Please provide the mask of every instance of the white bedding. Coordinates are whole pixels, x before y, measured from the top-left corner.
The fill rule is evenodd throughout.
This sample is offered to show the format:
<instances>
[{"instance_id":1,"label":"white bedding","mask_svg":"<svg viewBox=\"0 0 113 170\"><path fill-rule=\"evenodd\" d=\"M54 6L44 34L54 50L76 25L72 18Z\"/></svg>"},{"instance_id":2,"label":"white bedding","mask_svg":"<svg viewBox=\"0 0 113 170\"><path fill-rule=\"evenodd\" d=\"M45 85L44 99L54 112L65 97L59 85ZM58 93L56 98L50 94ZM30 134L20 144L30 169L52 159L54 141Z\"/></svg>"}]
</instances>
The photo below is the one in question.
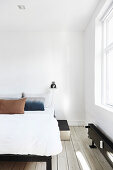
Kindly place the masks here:
<instances>
[{"instance_id":1,"label":"white bedding","mask_svg":"<svg viewBox=\"0 0 113 170\"><path fill-rule=\"evenodd\" d=\"M51 107L43 108L46 110L42 111L25 111L24 115L25 114L49 114L53 116L54 116L55 112L54 114L54 109L51 105Z\"/></svg>"},{"instance_id":2,"label":"white bedding","mask_svg":"<svg viewBox=\"0 0 113 170\"><path fill-rule=\"evenodd\" d=\"M0 154L23 154L25 155L30 154L44 156L50 156L59 154L62 150L62 147L60 139L60 134L57 121L53 116L52 114L48 114L41 111L37 111L37 113L33 114L29 112L25 112L25 114L1 115L3 114L0 115Z\"/></svg>"}]
</instances>

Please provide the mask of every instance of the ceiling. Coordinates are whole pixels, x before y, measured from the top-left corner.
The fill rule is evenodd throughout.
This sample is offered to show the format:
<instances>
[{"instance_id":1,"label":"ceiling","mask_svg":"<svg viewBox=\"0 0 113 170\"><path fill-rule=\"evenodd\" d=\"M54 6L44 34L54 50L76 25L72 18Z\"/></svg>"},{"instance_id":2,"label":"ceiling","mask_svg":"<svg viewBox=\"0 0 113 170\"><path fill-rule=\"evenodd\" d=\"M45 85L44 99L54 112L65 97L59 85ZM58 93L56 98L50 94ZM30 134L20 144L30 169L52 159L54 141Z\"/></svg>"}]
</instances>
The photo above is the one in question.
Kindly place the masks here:
<instances>
[{"instance_id":1,"label":"ceiling","mask_svg":"<svg viewBox=\"0 0 113 170\"><path fill-rule=\"evenodd\" d=\"M23 31L73 31L83 31L85 28L91 16L99 1L100 0L0 0L0 30L5 31L18 31L16 30ZM22 9L24 10L18 8L18 5L25 5L26 9Z\"/></svg>"}]
</instances>

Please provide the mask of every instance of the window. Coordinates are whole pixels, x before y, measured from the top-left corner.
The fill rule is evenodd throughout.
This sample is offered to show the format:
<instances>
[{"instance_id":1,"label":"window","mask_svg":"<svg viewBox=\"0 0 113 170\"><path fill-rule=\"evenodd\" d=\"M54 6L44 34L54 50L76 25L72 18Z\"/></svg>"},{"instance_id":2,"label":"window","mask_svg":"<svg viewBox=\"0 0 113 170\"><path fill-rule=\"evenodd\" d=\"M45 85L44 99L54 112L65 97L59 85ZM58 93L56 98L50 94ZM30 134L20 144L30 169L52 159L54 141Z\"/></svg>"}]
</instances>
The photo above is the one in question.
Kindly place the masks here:
<instances>
[{"instance_id":1,"label":"window","mask_svg":"<svg viewBox=\"0 0 113 170\"><path fill-rule=\"evenodd\" d=\"M107 13L102 22L103 28L102 27L103 31L101 32L103 32L102 41L103 42L102 49L102 103L106 105L113 106L113 9L111 8Z\"/></svg>"}]
</instances>

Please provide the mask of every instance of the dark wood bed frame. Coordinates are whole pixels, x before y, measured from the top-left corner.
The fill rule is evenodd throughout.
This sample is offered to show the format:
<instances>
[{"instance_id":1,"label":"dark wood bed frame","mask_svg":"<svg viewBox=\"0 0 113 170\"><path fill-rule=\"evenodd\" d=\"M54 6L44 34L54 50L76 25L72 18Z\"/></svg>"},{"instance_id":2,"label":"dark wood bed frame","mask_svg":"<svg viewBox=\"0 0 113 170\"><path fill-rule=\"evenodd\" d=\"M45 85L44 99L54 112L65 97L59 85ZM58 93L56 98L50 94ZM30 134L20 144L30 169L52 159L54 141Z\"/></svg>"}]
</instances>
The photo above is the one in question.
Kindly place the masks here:
<instances>
[{"instance_id":1,"label":"dark wood bed frame","mask_svg":"<svg viewBox=\"0 0 113 170\"><path fill-rule=\"evenodd\" d=\"M0 154L0 161L9 161L24 162L46 162L46 170L52 170L52 157L50 156L46 157L48 156L44 156L30 155L21 155L17 154L19 155L11 154Z\"/></svg>"}]
</instances>

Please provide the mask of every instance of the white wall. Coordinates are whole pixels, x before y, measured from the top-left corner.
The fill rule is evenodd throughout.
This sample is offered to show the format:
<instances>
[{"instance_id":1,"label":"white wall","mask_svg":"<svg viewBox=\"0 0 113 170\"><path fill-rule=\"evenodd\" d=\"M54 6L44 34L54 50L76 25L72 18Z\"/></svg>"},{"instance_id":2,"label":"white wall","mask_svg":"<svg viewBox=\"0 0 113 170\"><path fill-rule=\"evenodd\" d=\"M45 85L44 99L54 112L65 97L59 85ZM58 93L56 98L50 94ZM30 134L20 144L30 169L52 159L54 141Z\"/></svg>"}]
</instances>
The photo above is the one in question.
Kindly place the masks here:
<instances>
[{"instance_id":1,"label":"white wall","mask_svg":"<svg viewBox=\"0 0 113 170\"><path fill-rule=\"evenodd\" d=\"M83 85L84 87L83 80L83 33L81 32L65 33L67 32L50 32L52 33L44 32L0 32L0 93L9 93L13 92L14 93L26 91L31 92L37 92L37 89L49 87L52 80L56 81L58 88L55 93L56 104L56 112L57 118L62 119L66 118L72 123L76 123L75 121L84 121L84 114Z\"/></svg>"},{"instance_id":2,"label":"white wall","mask_svg":"<svg viewBox=\"0 0 113 170\"><path fill-rule=\"evenodd\" d=\"M95 105L95 93L94 95L95 87L94 88L95 80L95 19L98 14L100 10L103 6L106 1L105 0L101 0L101 1L97 8L95 12L86 29L85 34L85 71L85 103L86 121L89 122L94 122L109 138L113 140L113 112L108 111L100 107Z\"/></svg>"}]
</instances>

